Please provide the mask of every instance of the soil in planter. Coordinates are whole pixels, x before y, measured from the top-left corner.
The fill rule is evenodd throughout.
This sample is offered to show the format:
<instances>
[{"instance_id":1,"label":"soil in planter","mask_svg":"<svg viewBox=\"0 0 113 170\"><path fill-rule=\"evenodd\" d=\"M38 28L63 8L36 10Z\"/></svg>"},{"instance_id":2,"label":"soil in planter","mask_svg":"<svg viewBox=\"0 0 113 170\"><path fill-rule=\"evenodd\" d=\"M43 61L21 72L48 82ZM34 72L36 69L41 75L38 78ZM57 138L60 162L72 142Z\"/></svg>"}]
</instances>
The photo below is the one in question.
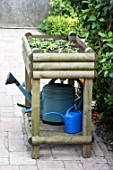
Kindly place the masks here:
<instances>
[{"instance_id":1,"label":"soil in planter","mask_svg":"<svg viewBox=\"0 0 113 170\"><path fill-rule=\"evenodd\" d=\"M46 53L46 52L49 53L71 53L84 52L83 46L82 48L78 43L75 42L77 41L68 42L70 41L59 39L60 40L55 40L52 38L30 38L32 39L28 39L29 44L31 48L36 48L37 50L37 52Z\"/></svg>"}]
</instances>

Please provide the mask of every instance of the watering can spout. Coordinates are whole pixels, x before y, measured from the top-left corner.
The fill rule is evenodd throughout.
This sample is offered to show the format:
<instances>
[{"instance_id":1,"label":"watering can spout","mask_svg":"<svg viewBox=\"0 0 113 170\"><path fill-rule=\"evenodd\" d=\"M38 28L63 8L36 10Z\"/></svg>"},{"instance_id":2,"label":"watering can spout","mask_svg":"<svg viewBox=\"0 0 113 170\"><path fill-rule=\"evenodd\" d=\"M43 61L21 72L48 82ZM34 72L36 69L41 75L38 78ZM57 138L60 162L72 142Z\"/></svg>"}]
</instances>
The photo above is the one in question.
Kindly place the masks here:
<instances>
[{"instance_id":1,"label":"watering can spout","mask_svg":"<svg viewBox=\"0 0 113 170\"><path fill-rule=\"evenodd\" d=\"M14 82L18 87L20 84L13 75L9 72L9 73L6 80L5 85L9 84L13 84Z\"/></svg>"},{"instance_id":2,"label":"watering can spout","mask_svg":"<svg viewBox=\"0 0 113 170\"><path fill-rule=\"evenodd\" d=\"M72 106L69 108L68 109L65 115L61 114L58 112L49 112L44 114L44 116L52 115L56 115L61 117L63 119L64 123L64 131L69 134L72 134L80 132L82 129L82 111L80 107L78 106ZM78 109L76 110L72 111L74 110L72 109Z\"/></svg>"},{"instance_id":3,"label":"watering can spout","mask_svg":"<svg viewBox=\"0 0 113 170\"><path fill-rule=\"evenodd\" d=\"M30 93L25 90L20 84L17 80L12 74L12 73L9 72L8 76L7 74L7 78L5 84L5 85L9 84L13 84L13 83L17 85L20 90L31 104L32 99L30 98L32 98Z\"/></svg>"},{"instance_id":4,"label":"watering can spout","mask_svg":"<svg viewBox=\"0 0 113 170\"><path fill-rule=\"evenodd\" d=\"M64 118L64 115L57 112L48 112L47 114L46 112L44 116L50 115L54 114L52 115L57 115L60 116L64 121L65 116Z\"/></svg>"}]
</instances>

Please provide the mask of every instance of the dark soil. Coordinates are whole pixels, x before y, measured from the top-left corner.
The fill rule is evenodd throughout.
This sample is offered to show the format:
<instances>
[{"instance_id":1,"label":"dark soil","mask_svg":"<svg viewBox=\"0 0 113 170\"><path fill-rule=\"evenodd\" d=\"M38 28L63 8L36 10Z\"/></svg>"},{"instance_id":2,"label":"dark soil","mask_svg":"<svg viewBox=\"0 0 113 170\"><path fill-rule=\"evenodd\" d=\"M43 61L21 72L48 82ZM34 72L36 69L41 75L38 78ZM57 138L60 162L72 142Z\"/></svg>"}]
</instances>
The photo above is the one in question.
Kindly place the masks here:
<instances>
[{"instance_id":1,"label":"dark soil","mask_svg":"<svg viewBox=\"0 0 113 170\"><path fill-rule=\"evenodd\" d=\"M98 137L99 136L102 140L107 146L110 145L113 151L113 127L112 127L108 125L107 125L101 121L100 122L98 118L99 112L97 112L93 111L92 116L92 121L96 128L96 131L95 131Z\"/></svg>"},{"instance_id":2,"label":"dark soil","mask_svg":"<svg viewBox=\"0 0 113 170\"><path fill-rule=\"evenodd\" d=\"M67 40L61 40L63 39L59 40L61 39L58 40L50 38L46 39L48 38L43 39L45 38L30 38L32 39L28 39L28 41L30 45L31 48L36 48L37 50L37 52L46 53L44 52L51 53L75 53L79 52L77 53L82 53L84 52L84 48L81 46L74 40L70 42Z\"/></svg>"},{"instance_id":3,"label":"dark soil","mask_svg":"<svg viewBox=\"0 0 113 170\"><path fill-rule=\"evenodd\" d=\"M76 48L80 49L78 51L79 53L83 53L84 52L84 48L75 42L74 41L75 47Z\"/></svg>"}]
</instances>

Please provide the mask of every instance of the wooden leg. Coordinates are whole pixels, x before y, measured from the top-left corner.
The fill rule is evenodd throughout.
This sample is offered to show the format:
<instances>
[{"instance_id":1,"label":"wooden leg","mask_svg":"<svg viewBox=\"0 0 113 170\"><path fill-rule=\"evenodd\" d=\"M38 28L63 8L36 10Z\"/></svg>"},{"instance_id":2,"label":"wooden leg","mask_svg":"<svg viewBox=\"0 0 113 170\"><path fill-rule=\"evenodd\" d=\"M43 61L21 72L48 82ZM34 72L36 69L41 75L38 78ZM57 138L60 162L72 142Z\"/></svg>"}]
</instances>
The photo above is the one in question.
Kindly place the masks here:
<instances>
[{"instance_id":1,"label":"wooden leg","mask_svg":"<svg viewBox=\"0 0 113 170\"><path fill-rule=\"evenodd\" d=\"M31 80L28 75L26 68L25 69L25 84L26 82L25 89L29 92L31 92ZM25 97L25 104L29 106L31 105L27 99Z\"/></svg>"},{"instance_id":2,"label":"wooden leg","mask_svg":"<svg viewBox=\"0 0 113 170\"><path fill-rule=\"evenodd\" d=\"M91 112L92 96L92 79L85 79L84 85L84 89L83 102L83 135L86 135L91 136ZM91 151L91 144L87 144L89 145L83 145L83 157L90 157Z\"/></svg>"},{"instance_id":3,"label":"wooden leg","mask_svg":"<svg viewBox=\"0 0 113 170\"><path fill-rule=\"evenodd\" d=\"M32 136L36 136L39 135L39 130L40 126L39 121L40 123L40 80L34 80L33 78L32 83ZM31 155L33 159L35 159L39 158L39 145L33 146L32 144L32 151Z\"/></svg>"}]
</instances>

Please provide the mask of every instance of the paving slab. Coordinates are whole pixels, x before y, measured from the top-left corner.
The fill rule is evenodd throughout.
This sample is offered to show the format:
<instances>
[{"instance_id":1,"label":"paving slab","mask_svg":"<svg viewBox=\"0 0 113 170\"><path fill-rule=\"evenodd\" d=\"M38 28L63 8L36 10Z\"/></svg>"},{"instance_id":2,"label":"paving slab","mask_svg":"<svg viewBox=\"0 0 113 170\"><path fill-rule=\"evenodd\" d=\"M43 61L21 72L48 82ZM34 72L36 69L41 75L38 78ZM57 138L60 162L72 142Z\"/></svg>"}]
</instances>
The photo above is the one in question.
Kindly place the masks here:
<instances>
[{"instance_id":1,"label":"paving slab","mask_svg":"<svg viewBox=\"0 0 113 170\"><path fill-rule=\"evenodd\" d=\"M5 165L3 166L2 164L0 167L0 170L20 170L18 166Z\"/></svg>"},{"instance_id":2,"label":"paving slab","mask_svg":"<svg viewBox=\"0 0 113 170\"><path fill-rule=\"evenodd\" d=\"M38 170L38 169L36 165L32 166L20 166L20 169L18 170Z\"/></svg>"},{"instance_id":3,"label":"paving slab","mask_svg":"<svg viewBox=\"0 0 113 170\"><path fill-rule=\"evenodd\" d=\"M15 139L9 138L9 151L14 151L12 152L17 151L21 151L19 152L23 151L27 151L27 147L25 145L24 139L19 139L18 137Z\"/></svg>"},{"instance_id":4,"label":"paving slab","mask_svg":"<svg viewBox=\"0 0 113 170\"><path fill-rule=\"evenodd\" d=\"M9 159L11 165L35 165L36 164L36 160L32 159L31 159L30 155L27 151L25 152L18 151L18 152L13 151L15 152L10 152Z\"/></svg>"},{"instance_id":5,"label":"paving slab","mask_svg":"<svg viewBox=\"0 0 113 170\"><path fill-rule=\"evenodd\" d=\"M49 161L39 161L37 162L39 170L40 169L43 168L41 169L52 168L64 168L64 164L63 161L57 161L53 160L55 161L51 161L47 160Z\"/></svg>"},{"instance_id":6,"label":"paving slab","mask_svg":"<svg viewBox=\"0 0 113 170\"><path fill-rule=\"evenodd\" d=\"M1 166L2 165L9 165L9 158L0 158L0 168Z\"/></svg>"},{"instance_id":7,"label":"paving slab","mask_svg":"<svg viewBox=\"0 0 113 170\"><path fill-rule=\"evenodd\" d=\"M4 137L0 137L0 149L8 149L8 140L7 136L2 136Z\"/></svg>"},{"instance_id":8,"label":"paving slab","mask_svg":"<svg viewBox=\"0 0 113 170\"><path fill-rule=\"evenodd\" d=\"M113 157L99 138L94 133L95 137L95 141L92 145L91 156L90 158L83 158L82 156L81 145L40 145L40 159L34 160L36 159L31 159L31 147L27 141L26 134L23 123L23 116L21 112L21 108L17 107L17 103L24 103L24 97L19 90L15 85L10 85L6 86L5 83L7 75L9 71L13 73L16 78L23 84L25 73L24 63L22 57L22 44L21 37L27 32L31 32L37 34L41 34L35 29L0 29L0 39L2 43L0 43L0 50L1 48L0 55L0 170L59 170L94 170L92 169L99 170L113 170ZM41 89L45 83L50 80L41 80Z\"/></svg>"}]
</instances>

